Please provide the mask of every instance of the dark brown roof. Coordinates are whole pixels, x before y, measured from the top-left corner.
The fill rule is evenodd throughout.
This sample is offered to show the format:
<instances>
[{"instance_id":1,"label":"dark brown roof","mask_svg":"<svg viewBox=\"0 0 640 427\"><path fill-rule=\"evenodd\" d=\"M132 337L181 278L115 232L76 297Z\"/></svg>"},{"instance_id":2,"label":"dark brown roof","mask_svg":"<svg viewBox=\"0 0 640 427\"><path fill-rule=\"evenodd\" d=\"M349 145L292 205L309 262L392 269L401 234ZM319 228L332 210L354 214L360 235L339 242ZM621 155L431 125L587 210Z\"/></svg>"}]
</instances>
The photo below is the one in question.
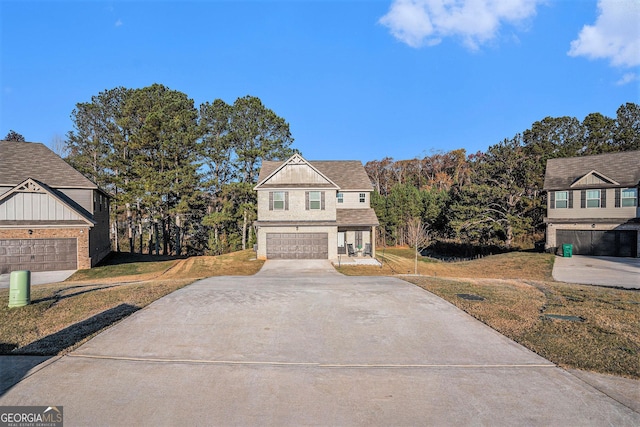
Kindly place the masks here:
<instances>
[{"instance_id":1,"label":"dark brown roof","mask_svg":"<svg viewBox=\"0 0 640 427\"><path fill-rule=\"evenodd\" d=\"M339 226L343 227L368 226L378 226L379 224L375 211L371 208L362 208L358 209L336 209L336 221L326 220L322 221L304 221L290 220L268 221L255 221L253 225L260 226Z\"/></svg>"},{"instance_id":2,"label":"dark brown roof","mask_svg":"<svg viewBox=\"0 0 640 427\"><path fill-rule=\"evenodd\" d=\"M339 161L307 161L315 168L329 179L339 186L341 190L354 190L373 191L373 187L369 178L361 162L356 160L347 160ZM266 178L285 162L280 161L263 161L258 179L258 183L262 182Z\"/></svg>"},{"instance_id":3,"label":"dark brown roof","mask_svg":"<svg viewBox=\"0 0 640 427\"><path fill-rule=\"evenodd\" d=\"M15 186L29 178L35 179L53 188L88 188L97 189L97 186L44 145L40 143L36 143L5 141L0 141L0 186Z\"/></svg>"},{"instance_id":4,"label":"dark brown roof","mask_svg":"<svg viewBox=\"0 0 640 427\"><path fill-rule=\"evenodd\" d=\"M379 224L375 211L371 208L367 208L365 209L337 209L336 212L337 226L378 226Z\"/></svg>"},{"instance_id":5,"label":"dark brown roof","mask_svg":"<svg viewBox=\"0 0 640 427\"><path fill-rule=\"evenodd\" d=\"M317 221L313 220L308 221L288 220L278 220L274 221L254 221L253 225L260 226L273 226L271 227L280 226L301 226L299 227L308 226L337 226L336 221L328 220L321 220Z\"/></svg>"},{"instance_id":6,"label":"dark brown roof","mask_svg":"<svg viewBox=\"0 0 640 427\"><path fill-rule=\"evenodd\" d=\"M630 151L628 152L614 153L580 157L551 159L547 161L544 184L544 190L556 190L569 189L577 181L593 170L617 182L622 186L629 187L637 186L640 182L640 151ZM599 187L612 187L616 185L603 185ZM591 189L599 186L589 185ZM585 186L574 186L574 188L581 188Z\"/></svg>"}]
</instances>

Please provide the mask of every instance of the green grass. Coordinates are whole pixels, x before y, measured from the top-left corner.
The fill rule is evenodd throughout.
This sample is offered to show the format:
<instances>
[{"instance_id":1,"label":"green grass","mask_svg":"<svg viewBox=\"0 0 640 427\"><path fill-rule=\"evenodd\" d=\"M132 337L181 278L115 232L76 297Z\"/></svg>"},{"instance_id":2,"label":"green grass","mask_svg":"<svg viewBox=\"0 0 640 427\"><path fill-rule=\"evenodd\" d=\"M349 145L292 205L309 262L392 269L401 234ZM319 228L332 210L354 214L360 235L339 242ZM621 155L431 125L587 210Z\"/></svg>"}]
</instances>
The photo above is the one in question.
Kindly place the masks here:
<instances>
[{"instance_id":1,"label":"green grass","mask_svg":"<svg viewBox=\"0 0 640 427\"><path fill-rule=\"evenodd\" d=\"M161 274L179 262L178 260L171 260L167 261L159 261L141 262L123 263L112 265L108 265L97 267L91 269L79 270L72 275L68 280L71 281L79 281L96 280L127 276L133 276L155 274Z\"/></svg>"}]
</instances>

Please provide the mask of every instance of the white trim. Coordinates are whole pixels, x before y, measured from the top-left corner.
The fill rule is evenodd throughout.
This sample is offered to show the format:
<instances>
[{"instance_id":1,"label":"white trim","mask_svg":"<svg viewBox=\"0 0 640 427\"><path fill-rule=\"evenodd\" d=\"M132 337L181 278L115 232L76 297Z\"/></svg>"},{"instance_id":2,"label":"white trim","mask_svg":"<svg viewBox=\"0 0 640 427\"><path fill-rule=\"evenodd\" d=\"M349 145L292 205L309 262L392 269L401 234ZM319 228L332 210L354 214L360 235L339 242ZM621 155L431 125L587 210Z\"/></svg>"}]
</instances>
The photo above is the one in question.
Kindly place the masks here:
<instances>
[{"instance_id":1,"label":"white trim","mask_svg":"<svg viewBox=\"0 0 640 427\"><path fill-rule=\"evenodd\" d=\"M257 184L254 188L254 190L259 190L261 186L279 172L286 166L290 164L297 164L295 165L303 164L311 168L315 172L330 183L336 190L341 188L331 180L325 175L303 158L300 154L297 153L284 162L270 174ZM324 189L331 189L329 186ZM284 185L282 188L286 188ZM313 186L308 188L314 188Z\"/></svg>"},{"instance_id":2,"label":"white trim","mask_svg":"<svg viewBox=\"0 0 640 427\"><path fill-rule=\"evenodd\" d=\"M591 170L591 171L584 175L573 183L570 187L572 188L582 184L579 184L589 176L596 175L600 180L609 181L605 184L610 184L620 186L621 184L601 173L596 170Z\"/></svg>"}]
</instances>

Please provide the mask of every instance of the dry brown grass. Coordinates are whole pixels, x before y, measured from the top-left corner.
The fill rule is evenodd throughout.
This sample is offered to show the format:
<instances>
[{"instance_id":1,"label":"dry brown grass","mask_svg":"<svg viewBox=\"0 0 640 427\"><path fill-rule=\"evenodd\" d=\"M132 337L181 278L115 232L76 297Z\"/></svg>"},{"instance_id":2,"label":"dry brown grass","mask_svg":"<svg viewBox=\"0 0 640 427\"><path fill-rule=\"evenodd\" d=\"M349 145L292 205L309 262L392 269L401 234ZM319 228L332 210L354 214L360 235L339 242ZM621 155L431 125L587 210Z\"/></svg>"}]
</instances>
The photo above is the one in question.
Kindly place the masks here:
<instances>
[{"instance_id":1,"label":"dry brown grass","mask_svg":"<svg viewBox=\"0 0 640 427\"><path fill-rule=\"evenodd\" d=\"M435 277L456 277L463 278L467 277L482 278L511 279L551 280L554 256L550 254L519 252L513 252L504 254L494 255L470 261L452 262L445 262L419 256L418 267L418 274ZM377 253L377 259L382 263L382 267L368 266L343 266L338 269L341 273L348 275L385 275L408 274L414 273L414 265L413 252L406 248L388 248L383 251L379 249Z\"/></svg>"},{"instance_id":2,"label":"dry brown grass","mask_svg":"<svg viewBox=\"0 0 640 427\"><path fill-rule=\"evenodd\" d=\"M466 279L448 280L423 277L407 277L405 279L445 299L510 338L563 367L587 370L636 378L640 378L640 293L635 291L551 282L512 280L478 279ZM584 321L553 320L545 316L550 314L569 316L584 319ZM485 301L469 301L461 298L457 294L471 294L483 297Z\"/></svg>"},{"instance_id":3,"label":"dry brown grass","mask_svg":"<svg viewBox=\"0 0 640 427\"><path fill-rule=\"evenodd\" d=\"M554 255L518 252L489 256L477 260L451 263L421 258L418 264L420 276L407 275L414 272L413 252L405 248L388 248L383 252L378 250L378 258L383 261L382 267L359 266L344 266L339 269L342 273L352 275L395 275L402 274L402 278L440 296L503 334L561 366L636 378L640 378L640 292L636 291L570 284L555 282L552 277ZM575 322L550 318L546 315L572 316L584 320ZM471 301L460 298L458 294L469 294L483 297L484 301Z\"/></svg>"},{"instance_id":4,"label":"dry brown grass","mask_svg":"<svg viewBox=\"0 0 640 427\"><path fill-rule=\"evenodd\" d=\"M30 305L18 308L0 307L0 354L38 354L47 355L62 354L75 348L102 330L150 303L200 278L225 275L252 275L261 268L263 261L254 260L254 251L248 250L216 257L198 257L181 260L141 263L121 264L79 271L67 282L32 287ZM8 301L8 290L4 289L0 291L0 300Z\"/></svg>"}]
</instances>

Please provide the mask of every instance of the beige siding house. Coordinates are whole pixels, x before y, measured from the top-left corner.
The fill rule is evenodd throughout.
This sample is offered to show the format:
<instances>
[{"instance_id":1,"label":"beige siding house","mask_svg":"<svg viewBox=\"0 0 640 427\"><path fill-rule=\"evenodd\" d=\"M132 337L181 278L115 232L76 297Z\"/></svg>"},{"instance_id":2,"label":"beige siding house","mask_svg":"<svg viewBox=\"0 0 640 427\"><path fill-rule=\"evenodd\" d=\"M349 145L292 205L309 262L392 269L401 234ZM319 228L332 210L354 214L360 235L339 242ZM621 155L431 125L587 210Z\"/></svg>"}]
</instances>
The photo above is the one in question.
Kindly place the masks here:
<instances>
[{"instance_id":1,"label":"beige siding house","mask_svg":"<svg viewBox=\"0 0 640 427\"><path fill-rule=\"evenodd\" d=\"M44 271L57 270L74 270L93 267L111 251L109 231L109 198L107 194L42 144L7 141L0 141L0 274L18 270Z\"/></svg>"},{"instance_id":2,"label":"beige siding house","mask_svg":"<svg viewBox=\"0 0 640 427\"><path fill-rule=\"evenodd\" d=\"M356 257L375 257L375 228L379 223L370 203L370 194L373 188L361 161L307 161L298 153L284 162L264 161L255 188L258 194L258 218L255 224L257 235L257 254L260 259L336 259L341 255Z\"/></svg>"},{"instance_id":3,"label":"beige siding house","mask_svg":"<svg viewBox=\"0 0 640 427\"><path fill-rule=\"evenodd\" d=\"M640 151L627 152L570 158L548 159L545 176L544 189L547 193L546 240L546 249L553 250L565 244L572 244L574 254L606 256L640 257L640 200L639 196L640 174Z\"/></svg>"}]
</instances>

